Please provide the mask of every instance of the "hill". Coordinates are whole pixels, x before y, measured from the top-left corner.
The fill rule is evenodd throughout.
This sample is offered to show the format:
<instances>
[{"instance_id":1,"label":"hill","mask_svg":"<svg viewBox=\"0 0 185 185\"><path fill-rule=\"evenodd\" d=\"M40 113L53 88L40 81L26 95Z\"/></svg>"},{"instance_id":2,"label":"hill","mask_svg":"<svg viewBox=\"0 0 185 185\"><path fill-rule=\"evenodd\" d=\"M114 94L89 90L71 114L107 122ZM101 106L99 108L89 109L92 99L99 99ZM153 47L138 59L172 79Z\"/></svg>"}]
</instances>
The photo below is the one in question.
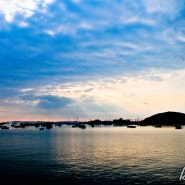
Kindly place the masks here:
<instances>
[{"instance_id":1,"label":"hill","mask_svg":"<svg viewBox=\"0 0 185 185\"><path fill-rule=\"evenodd\" d=\"M159 113L147 118L140 122L140 125L168 125L172 126L170 125L175 125L179 124L181 125L185 125L185 115L184 113L176 112L172 112L168 111L170 112Z\"/></svg>"}]
</instances>

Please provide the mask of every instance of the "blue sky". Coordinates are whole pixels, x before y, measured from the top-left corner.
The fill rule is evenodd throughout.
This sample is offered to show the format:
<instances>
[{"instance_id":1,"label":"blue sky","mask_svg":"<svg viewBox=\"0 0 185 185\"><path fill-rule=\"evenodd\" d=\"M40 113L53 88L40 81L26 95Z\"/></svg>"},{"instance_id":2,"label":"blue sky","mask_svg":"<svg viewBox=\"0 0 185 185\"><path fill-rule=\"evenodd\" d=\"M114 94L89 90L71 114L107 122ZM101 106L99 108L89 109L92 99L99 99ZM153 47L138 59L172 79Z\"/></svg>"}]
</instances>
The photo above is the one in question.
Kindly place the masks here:
<instances>
[{"instance_id":1,"label":"blue sky","mask_svg":"<svg viewBox=\"0 0 185 185\"><path fill-rule=\"evenodd\" d=\"M141 119L156 113L166 111L176 111L185 112L185 51L185 0L116 0L112 1L100 0L18 0L0 0L0 60L1 64L0 69L0 117L1 121L16 120L48 120L49 116L51 120L72 120L77 119L82 120L97 119L108 120L123 117L121 118Z\"/></svg>"}]
</instances>

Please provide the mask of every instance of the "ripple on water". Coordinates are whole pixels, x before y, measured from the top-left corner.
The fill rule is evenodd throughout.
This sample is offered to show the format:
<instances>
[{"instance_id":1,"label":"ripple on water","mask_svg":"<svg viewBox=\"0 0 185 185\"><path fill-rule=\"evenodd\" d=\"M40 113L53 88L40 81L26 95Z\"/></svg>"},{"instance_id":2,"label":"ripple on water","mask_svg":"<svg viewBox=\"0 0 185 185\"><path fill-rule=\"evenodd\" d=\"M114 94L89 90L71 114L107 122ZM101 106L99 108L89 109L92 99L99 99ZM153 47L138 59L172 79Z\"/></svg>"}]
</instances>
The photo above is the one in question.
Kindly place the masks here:
<instances>
[{"instance_id":1,"label":"ripple on water","mask_svg":"<svg viewBox=\"0 0 185 185\"><path fill-rule=\"evenodd\" d=\"M179 179L180 172L185 164L183 160L185 153L185 146L183 142L185 138L185 134L168 129L157 132L155 128L141 128L131 131L125 128L115 128L88 128L85 132L79 129L68 128L66 129L60 128L60 130L55 129L41 133L36 130L18 130L20 131L10 130L7 132L1 132L0 139L0 169L1 179L5 179L8 184L15 184L17 181L19 185L28 184L73 184L77 185L88 184L104 184L108 185L135 184L184 184Z\"/></svg>"}]
</instances>

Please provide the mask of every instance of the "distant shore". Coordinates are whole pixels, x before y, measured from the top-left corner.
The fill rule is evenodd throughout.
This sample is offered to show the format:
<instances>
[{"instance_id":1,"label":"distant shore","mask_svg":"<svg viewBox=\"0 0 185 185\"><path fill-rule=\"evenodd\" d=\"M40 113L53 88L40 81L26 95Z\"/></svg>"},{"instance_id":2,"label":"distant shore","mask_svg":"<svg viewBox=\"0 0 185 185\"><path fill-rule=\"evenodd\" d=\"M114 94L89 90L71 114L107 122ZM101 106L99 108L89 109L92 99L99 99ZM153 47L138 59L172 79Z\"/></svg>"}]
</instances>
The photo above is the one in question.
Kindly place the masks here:
<instances>
[{"instance_id":1,"label":"distant shore","mask_svg":"<svg viewBox=\"0 0 185 185\"><path fill-rule=\"evenodd\" d=\"M18 128L24 128L30 126L35 126L36 128L41 127L48 129L52 129L53 125L61 127L64 124L68 125L72 125L72 127L76 127L85 128L85 125L88 125L92 127L101 125L108 126L112 125L113 126L128 126L132 125L143 126L154 126L160 128L158 127L167 126L173 126L180 130L181 126L181 125L185 125L185 115L184 113L174 112L166 112L162 113L159 113L140 121L132 121L129 119L122 119L122 118L111 120L113 121L103 121L98 119L89 121L62 121L53 122L51 121L21 121L1 122L0 124L0 128L3 129L8 129L10 128L5 125L10 124L11 124L11 127ZM133 126L130 128L134 128Z\"/></svg>"}]
</instances>

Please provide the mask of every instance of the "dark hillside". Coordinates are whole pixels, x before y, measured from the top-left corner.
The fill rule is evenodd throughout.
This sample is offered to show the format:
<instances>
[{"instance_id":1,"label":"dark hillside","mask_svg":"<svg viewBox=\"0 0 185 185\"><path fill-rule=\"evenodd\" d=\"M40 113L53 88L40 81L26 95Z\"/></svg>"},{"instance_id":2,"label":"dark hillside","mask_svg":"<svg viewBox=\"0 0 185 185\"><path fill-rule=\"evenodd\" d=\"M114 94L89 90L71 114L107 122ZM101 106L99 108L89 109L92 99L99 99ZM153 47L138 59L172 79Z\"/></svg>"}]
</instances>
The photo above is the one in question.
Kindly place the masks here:
<instances>
[{"instance_id":1,"label":"dark hillside","mask_svg":"<svg viewBox=\"0 0 185 185\"><path fill-rule=\"evenodd\" d=\"M184 113L176 112L165 112L163 113L159 113L147 118L140 122L140 125L177 125L175 124L185 125L185 115Z\"/></svg>"}]
</instances>

